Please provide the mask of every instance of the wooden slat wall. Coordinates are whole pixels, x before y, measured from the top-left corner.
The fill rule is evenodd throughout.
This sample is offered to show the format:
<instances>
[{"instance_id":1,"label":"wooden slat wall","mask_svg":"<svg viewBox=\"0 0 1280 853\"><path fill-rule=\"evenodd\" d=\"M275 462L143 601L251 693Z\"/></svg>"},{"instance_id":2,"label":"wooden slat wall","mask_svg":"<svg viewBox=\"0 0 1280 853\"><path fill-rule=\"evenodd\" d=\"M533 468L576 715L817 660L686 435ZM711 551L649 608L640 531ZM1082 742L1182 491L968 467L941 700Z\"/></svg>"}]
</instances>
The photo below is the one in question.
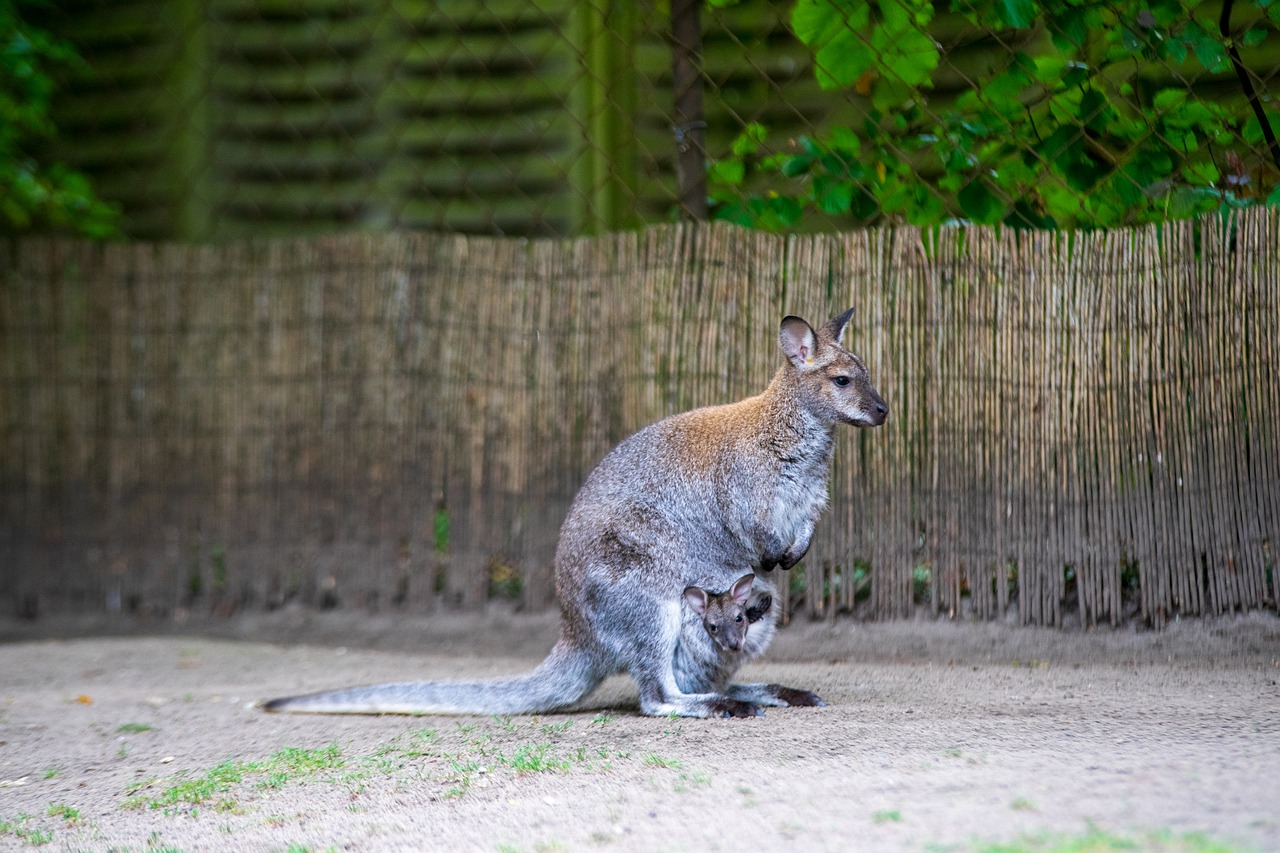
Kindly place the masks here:
<instances>
[{"instance_id":1,"label":"wooden slat wall","mask_svg":"<svg viewBox=\"0 0 1280 853\"><path fill-rule=\"evenodd\" d=\"M223 247L30 241L0 243L0 593L16 608L272 607L288 600L373 608L482 607L493 584L518 579L526 606L552 604L551 559L561 518L589 469L626 434L671 412L757 393L778 367L777 320L797 312L816 322L851 305L858 308L846 341L866 359L893 415L880 430L842 432L832 478L832 506L782 602L791 612L826 618L848 611L882 619L926 611L1037 624L1117 623L1134 616L1157 625L1179 616L1276 607L1280 493L1280 286L1280 214L1258 209L1231 218L1097 234L894 229L832 235L776 236L723 227L661 226L638 232L561 241L413 235L234 242Z\"/></svg>"}]
</instances>

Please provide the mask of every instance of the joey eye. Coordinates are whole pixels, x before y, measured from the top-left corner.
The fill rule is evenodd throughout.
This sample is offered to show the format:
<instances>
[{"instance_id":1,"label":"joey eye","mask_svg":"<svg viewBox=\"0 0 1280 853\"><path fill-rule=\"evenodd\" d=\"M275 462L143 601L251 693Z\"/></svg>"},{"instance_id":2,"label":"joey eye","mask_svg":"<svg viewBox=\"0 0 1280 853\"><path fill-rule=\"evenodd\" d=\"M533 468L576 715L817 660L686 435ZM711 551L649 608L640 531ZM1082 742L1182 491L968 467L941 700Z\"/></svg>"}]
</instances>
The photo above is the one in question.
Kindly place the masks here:
<instances>
[{"instance_id":1,"label":"joey eye","mask_svg":"<svg viewBox=\"0 0 1280 853\"><path fill-rule=\"evenodd\" d=\"M710 633L716 633L718 629L718 626L714 624L710 624L706 626Z\"/></svg>"},{"instance_id":2,"label":"joey eye","mask_svg":"<svg viewBox=\"0 0 1280 853\"><path fill-rule=\"evenodd\" d=\"M739 623L743 621L743 616L739 613L735 618L735 622Z\"/></svg>"},{"instance_id":3,"label":"joey eye","mask_svg":"<svg viewBox=\"0 0 1280 853\"><path fill-rule=\"evenodd\" d=\"M848 376L839 375L832 378L832 382L839 387L844 387L849 385L851 381Z\"/></svg>"}]
</instances>

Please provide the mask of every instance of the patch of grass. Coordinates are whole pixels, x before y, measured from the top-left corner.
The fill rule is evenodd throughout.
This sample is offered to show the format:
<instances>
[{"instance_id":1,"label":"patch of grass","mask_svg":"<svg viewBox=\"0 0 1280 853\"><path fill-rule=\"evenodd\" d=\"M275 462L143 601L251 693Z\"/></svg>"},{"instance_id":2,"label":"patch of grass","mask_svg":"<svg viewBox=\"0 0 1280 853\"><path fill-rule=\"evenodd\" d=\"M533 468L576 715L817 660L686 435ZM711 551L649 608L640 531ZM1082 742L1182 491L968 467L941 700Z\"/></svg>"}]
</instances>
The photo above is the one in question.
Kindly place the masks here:
<instances>
[{"instance_id":1,"label":"patch of grass","mask_svg":"<svg viewBox=\"0 0 1280 853\"><path fill-rule=\"evenodd\" d=\"M643 762L644 766L668 769L682 769L683 765L679 760L664 758L650 752L644 757Z\"/></svg>"},{"instance_id":2,"label":"patch of grass","mask_svg":"<svg viewBox=\"0 0 1280 853\"><path fill-rule=\"evenodd\" d=\"M219 811L234 811L239 805L231 796L219 796L228 793L243 780L248 764L229 760L216 765L200 777L178 781L168 787L158 796L144 803L148 808L163 810L166 814L171 813L179 806L196 807L207 804Z\"/></svg>"},{"instance_id":3,"label":"patch of grass","mask_svg":"<svg viewBox=\"0 0 1280 853\"><path fill-rule=\"evenodd\" d=\"M591 725L598 725L602 727L616 721L618 717L603 712L595 715L591 721Z\"/></svg>"},{"instance_id":4,"label":"patch of grass","mask_svg":"<svg viewBox=\"0 0 1280 853\"><path fill-rule=\"evenodd\" d=\"M152 726L144 723L124 723L117 729L117 733L140 733L152 730Z\"/></svg>"},{"instance_id":5,"label":"patch of grass","mask_svg":"<svg viewBox=\"0 0 1280 853\"><path fill-rule=\"evenodd\" d=\"M542 727L542 732L547 735L563 733L573 726L574 721L570 718L560 723L552 724L544 724Z\"/></svg>"},{"instance_id":6,"label":"patch of grass","mask_svg":"<svg viewBox=\"0 0 1280 853\"><path fill-rule=\"evenodd\" d=\"M874 813L873 818L874 822L878 824L893 822L901 822L902 818L901 812L897 810L882 810Z\"/></svg>"},{"instance_id":7,"label":"patch of grass","mask_svg":"<svg viewBox=\"0 0 1280 853\"><path fill-rule=\"evenodd\" d=\"M464 795L472 787L475 775L480 772L480 766L474 761L465 761L458 758L449 758L450 765L458 775L453 786L446 790L445 796L450 799L455 799Z\"/></svg>"},{"instance_id":8,"label":"patch of grass","mask_svg":"<svg viewBox=\"0 0 1280 853\"><path fill-rule=\"evenodd\" d=\"M710 774L705 771L695 771L691 772L681 772L673 788L676 793L684 793L693 789L709 787L712 781Z\"/></svg>"},{"instance_id":9,"label":"patch of grass","mask_svg":"<svg viewBox=\"0 0 1280 853\"><path fill-rule=\"evenodd\" d=\"M1035 811L1036 809L1035 805L1028 799L1019 797L1013 800L1010 805L1010 808L1017 811Z\"/></svg>"},{"instance_id":10,"label":"patch of grass","mask_svg":"<svg viewBox=\"0 0 1280 853\"><path fill-rule=\"evenodd\" d=\"M161 810L168 815L183 809L196 813L199 806L207 806L217 811L239 811L239 803L231 792L250 776L265 776L257 787L276 790L295 778L310 776L342 767L344 762L337 744L318 749L285 748L258 762L229 760L216 765L201 776L175 780L158 795L149 797L137 793L157 785L156 779L129 788L130 796L122 803L122 808L145 808Z\"/></svg>"},{"instance_id":11,"label":"patch of grass","mask_svg":"<svg viewBox=\"0 0 1280 853\"><path fill-rule=\"evenodd\" d=\"M1011 843L984 845L975 848L975 853L1118 853L1122 851L1140 851L1144 853L1248 853L1247 849L1211 839L1201 833L1195 833L1176 836L1166 831L1149 833L1138 837L1119 836L1093 828L1084 834L1073 836L1051 835L1029 837Z\"/></svg>"},{"instance_id":12,"label":"patch of grass","mask_svg":"<svg viewBox=\"0 0 1280 853\"><path fill-rule=\"evenodd\" d=\"M79 810L66 804L51 804L46 812L49 816L59 818L63 820L69 825L79 822L81 818Z\"/></svg>"},{"instance_id":13,"label":"patch of grass","mask_svg":"<svg viewBox=\"0 0 1280 853\"><path fill-rule=\"evenodd\" d=\"M12 820L0 819L0 837L12 836L26 845L33 846L41 846L51 843L53 839L53 831L44 827L31 825L31 816L21 812Z\"/></svg>"},{"instance_id":14,"label":"patch of grass","mask_svg":"<svg viewBox=\"0 0 1280 853\"><path fill-rule=\"evenodd\" d=\"M513 757L506 762L519 773L559 771L568 770L570 766L569 762L549 755L551 744L527 744L519 747Z\"/></svg>"},{"instance_id":15,"label":"patch of grass","mask_svg":"<svg viewBox=\"0 0 1280 853\"><path fill-rule=\"evenodd\" d=\"M495 715L490 718L496 724L504 731L511 734L516 733L517 729L516 724L511 716L501 716Z\"/></svg>"}]
</instances>

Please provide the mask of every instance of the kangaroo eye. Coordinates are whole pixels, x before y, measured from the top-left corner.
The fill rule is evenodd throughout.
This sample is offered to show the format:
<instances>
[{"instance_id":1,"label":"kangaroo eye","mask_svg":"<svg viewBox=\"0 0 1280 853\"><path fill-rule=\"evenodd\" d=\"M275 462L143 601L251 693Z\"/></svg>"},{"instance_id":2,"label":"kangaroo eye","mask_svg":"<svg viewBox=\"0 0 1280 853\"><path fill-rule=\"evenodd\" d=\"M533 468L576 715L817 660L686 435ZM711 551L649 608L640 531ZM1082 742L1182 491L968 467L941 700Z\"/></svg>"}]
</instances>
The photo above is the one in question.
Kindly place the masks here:
<instances>
[{"instance_id":1,"label":"kangaroo eye","mask_svg":"<svg viewBox=\"0 0 1280 853\"><path fill-rule=\"evenodd\" d=\"M714 624L711 624L707 626L710 633L716 633L718 629L718 626Z\"/></svg>"},{"instance_id":2,"label":"kangaroo eye","mask_svg":"<svg viewBox=\"0 0 1280 853\"><path fill-rule=\"evenodd\" d=\"M739 623L743 620L743 616L740 614L735 617L735 622L739 622Z\"/></svg>"},{"instance_id":3,"label":"kangaroo eye","mask_svg":"<svg viewBox=\"0 0 1280 853\"><path fill-rule=\"evenodd\" d=\"M846 376L840 375L832 378L833 383L840 387L844 387L850 384L850 378Z\"/></svg>"}]
</instances>

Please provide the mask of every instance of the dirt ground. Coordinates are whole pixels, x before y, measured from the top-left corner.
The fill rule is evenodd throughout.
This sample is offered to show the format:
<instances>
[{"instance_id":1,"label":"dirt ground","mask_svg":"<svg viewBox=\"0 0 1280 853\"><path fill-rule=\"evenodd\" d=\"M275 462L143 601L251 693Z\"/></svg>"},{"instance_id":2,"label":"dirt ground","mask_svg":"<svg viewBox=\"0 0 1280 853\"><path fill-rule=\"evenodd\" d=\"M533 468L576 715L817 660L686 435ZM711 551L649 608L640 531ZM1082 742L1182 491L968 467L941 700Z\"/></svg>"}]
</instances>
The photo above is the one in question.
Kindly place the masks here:
<instances>
[{"instance_id":1,"label":"dirt ground","mask_svg":"<svg viewBox=\"0 0 1280 853\"><path fill-rule=\"evenodd\" d=\"M989 842L1099 830L1137 839L1200 832L1244 850L1280 850L1280 620L1269 614L1181 622L1160 633L1130 629L1071 632L927 621L794 625L782 631L766 659L744 671L745 680L766 680L816 690L831 704L823 709L771 709L759 719L680 720L640 718L630 681L611 679L580 711L532 718L320 717L265 714L254 703L280 695L362 683L514 673L538 662L555 637L555 618L513 616L398 618L296 612L181 624L60 618L33 623L0 622L0 849L153 850L444 850L455 851L974 850Z\"/></svg>"}]
</instances>

